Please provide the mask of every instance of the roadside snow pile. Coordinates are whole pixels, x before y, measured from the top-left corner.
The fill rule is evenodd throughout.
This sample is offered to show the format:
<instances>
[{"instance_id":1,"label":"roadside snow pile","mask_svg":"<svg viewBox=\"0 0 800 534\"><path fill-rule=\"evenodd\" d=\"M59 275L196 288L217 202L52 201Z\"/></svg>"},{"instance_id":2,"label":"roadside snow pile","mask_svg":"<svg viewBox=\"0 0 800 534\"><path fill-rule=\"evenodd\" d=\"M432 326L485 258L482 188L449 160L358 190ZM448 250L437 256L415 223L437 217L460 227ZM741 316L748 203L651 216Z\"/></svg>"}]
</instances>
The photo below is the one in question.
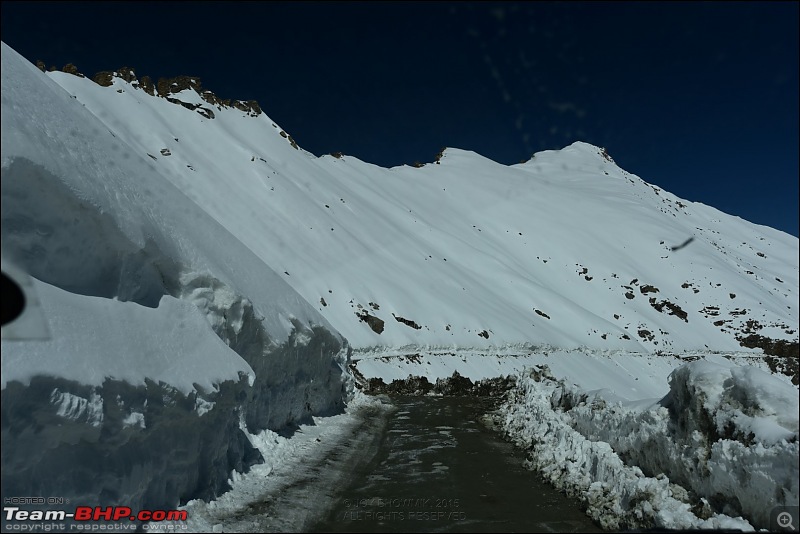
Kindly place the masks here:
<instances>
[{"instance_id":1,"label":"roadside snow pile","mask_svg":"<svg viewBox=\"0 0 800 534\"><path fill-rule=\"evenodd\" d=\"M305 532L326 514L343 484L348 480L356 466L369 461L377 452L389 414L394 412L393 406L373 397L356 392L343 413L327 417L315 417L306 423L297 426L291 437L267 429L252 435L242 420L241 430L247 437L251 445L259 451L264 461L243 474L231 472L231 490L209 502L198 499L190 501L180 508L187 511L188 520L172 523L150 523L146 529L181 530L192 532Z\"/></svg>"},{"instance_id":2,"label":"roadside snow pile","mask_svg":"<svg viewBox=\"0 0 800 534\"><path fill-rule=\"evenodd\" d=\"M798 392L793 386L758 369L749 367L729 367L699 360L679 367L670 376L670 392L658 403L611 403L554 379L545 365L522 376L500 413L506 432L519 445L531 449L530 467L537 470L555 486L581 498L587 506L587 514L608 529L641 528L695 528L736 529L769 528L769 511L778 505L793 505L798 499Z\"/></svg>"}]
</instances>

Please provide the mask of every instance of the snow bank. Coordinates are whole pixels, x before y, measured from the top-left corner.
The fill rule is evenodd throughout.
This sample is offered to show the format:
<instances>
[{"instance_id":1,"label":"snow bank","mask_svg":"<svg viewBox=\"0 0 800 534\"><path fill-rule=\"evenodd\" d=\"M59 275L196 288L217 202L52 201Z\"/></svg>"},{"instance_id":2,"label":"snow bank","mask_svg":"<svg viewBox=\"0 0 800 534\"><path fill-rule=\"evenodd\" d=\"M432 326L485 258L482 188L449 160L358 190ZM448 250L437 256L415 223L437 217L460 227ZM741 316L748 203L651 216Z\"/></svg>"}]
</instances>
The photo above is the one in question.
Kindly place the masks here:
<instances>
[{"instance_id":1,"label":"snow bank","mask_svg":"<svg viewBox=\"0 0 800 534\"><path fill-rule=\"evenodd\" d=\"M505 430L518 444L531 449L531 465L554 484L581 498L588 507L587 513L607 528L733 528L742 529L769 528L769 513L775 506L797 504L798 494L797 390L785 381L748 366L727 366L699 360L681 366L670 375L670 392L658 403L611 402L554 379L547 367L539 367L521 378L502 414Z\"/></svg>"},{"instance_id":2,"label":"snow bank","mask_svg":"<svg viewBox=\"0 0 800 534\"><path fill-rule=\"evenodd\" d=\"M175 524L176 529L185 527L190 532L305 532L326 514L343 484L347 483L354 469L368 461L378 450L388 416L394 409L392 405L383 403L377 398L356 393L346 409L346 413L327 417L316 417L308 424L301 424L290 438L267 429L255 435L243 430L252 444L265 459L245 474L232 473L232 490L210 502L195 499L180 508L188 511L188 521Z\"/></svg>"},{"instance_id":3,"label":"snow bank","mask_svg":"<svg viewBox=\"0 0 800 534\"><path fill-rule=\"evenodd\" d=\"M796 388L755 367L724 367L710 362L698 361L675 370L670 377L671 392L661 403L673 410L679 419L679 427L688 432L698 430L709 436L727 437L744 443L758 442L770 446L785 441L798 441L798 393Z\"/></svg>"},{"instance_id":4,"label":"snow bank","mask_svg":"<svg viewBox=\"0 0 800 534\"><path fill-rule=\"evenodd\" d=\"M33 342L3 340L2 388L12 380L27 386L33 377L45 375L55 376L90 386L102 386L106 380L120 380L136 386L145 385L147 380L166 383L186 395L194 391L209 392L217 390L219 383L228 380L238 382L242 374L252 383L256 376L249 364L215 334L202 311L189 302L165 295L155 309L129 302L75 294L33 279L34 288L42 301L50 330L50 339Z\"/></svg>"},{"instance_id":5,"label":"snow bank","mask_svg":"<svg viewBox=\"0 0 800 534\"><path fill-rule=\"evenodd\" d=\"M242 471L262 458L246 435L284 427L318 414L340 413L349 390L348 344L309 304L246 246L164 178L145 155L136 152L52 80L2 44L2 256L30 275L49 334L48 339L2 339L2 495L58 495L86 505L126 505L135 509L172 507L189 498L211 498L228 487L231 471Z\"/></svg>"}]
</instances>

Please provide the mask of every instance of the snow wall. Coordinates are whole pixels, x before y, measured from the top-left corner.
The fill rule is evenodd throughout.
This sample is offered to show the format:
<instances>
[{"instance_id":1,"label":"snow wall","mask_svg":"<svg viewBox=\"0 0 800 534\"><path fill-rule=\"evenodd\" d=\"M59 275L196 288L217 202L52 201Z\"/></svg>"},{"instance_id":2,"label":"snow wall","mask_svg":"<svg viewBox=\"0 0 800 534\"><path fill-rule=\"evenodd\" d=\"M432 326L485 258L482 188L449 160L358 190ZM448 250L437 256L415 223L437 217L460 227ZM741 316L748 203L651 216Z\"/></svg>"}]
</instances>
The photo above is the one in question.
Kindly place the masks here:
<instances>
[{"instance_id":1,"label":"snow wall","mask_svg":"<svg viewBox=\"0 0 800 534\"><path fill-rule=\"evenodd\" d=\"M340 412L352 387L347 368L349 345L312 307L239 241L166 180L148 162L111 134L96 117L37 69L4 44L2 48L2 257L29 275L48 329L41 339L19 338L2 329L2 496L60 496L80 505L122 505L137 509L171 507L192 498L210 498L226 489L232 470L241 471L261 459L244 432L287 429L312 415Z\"/></svg>"}]
</instances>

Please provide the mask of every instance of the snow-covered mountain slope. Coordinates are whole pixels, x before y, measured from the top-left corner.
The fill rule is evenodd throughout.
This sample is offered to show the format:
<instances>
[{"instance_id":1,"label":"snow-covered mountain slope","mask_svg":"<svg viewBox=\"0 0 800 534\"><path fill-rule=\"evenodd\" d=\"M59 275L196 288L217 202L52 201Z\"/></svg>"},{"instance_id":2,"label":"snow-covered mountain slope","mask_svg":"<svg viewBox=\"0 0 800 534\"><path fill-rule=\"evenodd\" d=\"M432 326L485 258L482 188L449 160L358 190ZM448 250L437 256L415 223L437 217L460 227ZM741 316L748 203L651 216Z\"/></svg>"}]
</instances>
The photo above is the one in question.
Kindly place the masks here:
<instances>
[{"instance_id":1,"label":"snow-covered mountain slope","mask_svg":"<svg viewBox=\"0 0 800 534\"><path fill-rule=\"evenodd\" d=\"M346 401L348 344L323 317L245 245L160 174L152 162L106 128L89 110L3 43L2 52L2 257L29 274L48 327L46 339L18 339L4 326L2 345L2 495L63 495L91 505L105 498L142 507L173 502L180 496L212 496L226 485L232 469L241 470L259 459L247 436L268 428L278 429L316 413L340 411Z\"/></svg>"},{"instance_id":2,"label":"snow-covered mountain slope","mask_svg":"<svg viewBox=\"0 0 800 534\"><path fill-rule=\"evenodd\" d=\"M92 80L64 73L42 73L2 44L2 257L28 274L49 332L44 339L14 338L14 327L2 329L2 495L60 495L85 504L160 508L193 498L211 499L226 487L232 471L242 471L270 453L265 431L341 409L353 381L346 370L351 346L361 350L354 371L391 380L424 365L430 377L457 369L475 377L547 362L557 377L578 388L603 389L630 401L667 394L666 375L684 360L640 352L741 349L737 337L755 335L796 341L798 326L798 239L675 197L618 168L603 150L580 142L508 168L469 152L448 148L428 166L385 169L342 155L317 157L303 150L252 102L221 100L187 76L154 84L127 69Z\"/></svg>"},{"instance_id":3,"label":"snow-covered mountain slope","mask_svg":"<svg viewBox=\"0 0 800 534\"><path fill-rule=\"evenodd\" d=\"M162 96L150 95L131 70L104 76L105 88L86 78L59 72L46 74L103 122L110 133L147 161L150 171L164 177L214 217L309 302L356 348L413 346L481 348L521 344L642 351L695 349L742 350L737 337L755 333L774 339L798 339L798 240L794 237L679 198L620 169L603 150L584 143L536 154L529 162L508 167L463 150L447 149L431 165L385 169L341 154L317 157L303 150L258 108L239 102L227 105L204 91L195 77L161 84Z\"/></svg>"}]
</instances>

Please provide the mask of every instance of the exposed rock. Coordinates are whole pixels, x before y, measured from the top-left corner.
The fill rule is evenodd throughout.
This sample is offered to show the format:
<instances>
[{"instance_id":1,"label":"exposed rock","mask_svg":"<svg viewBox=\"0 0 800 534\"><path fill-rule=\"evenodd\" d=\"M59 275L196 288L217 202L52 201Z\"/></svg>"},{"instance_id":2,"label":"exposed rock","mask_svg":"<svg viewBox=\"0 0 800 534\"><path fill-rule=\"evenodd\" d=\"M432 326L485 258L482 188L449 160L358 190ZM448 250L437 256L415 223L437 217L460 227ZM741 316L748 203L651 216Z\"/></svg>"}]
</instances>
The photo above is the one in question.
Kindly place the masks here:
<instances>
[{"instance_id":1,"label":"exposed rock","mask_svg":"<svg viewBox=\"0 0 800 534\"><path fill-rule=\"evenodd\" d=\"M654 337L654 335L649 331L645 329L642 329L638 330L638 335L642 338L648 341L653 341Z\"/></svg>"},{"instance_id":2,"label":"exposed rock","mask_svg":"<svg viewBox=\"0 0 800 534\"><path fill-rule=\"evenodd\" d=\"M740 345L749 348L762 348L765 354L776 356L785 357L800 358L800 346L797 341L790 341L778 339L773 339L757 334L750 334L746 336L736 337Z\"/></svg>"},{"instance_id":3,"label":"exposed rock","mask_svg":"<svg viewBox=\"0 0 800 534\"><path fill-rule=\"evenodd\" d=\"M115 72L116 76L129 83L133 83L138 81L134 69L126 66L123 66Z\"/></svg>"},{"instance_id":4,"label":"exposed rock","mask_svg":"<svg viewBox=\"0 0 800 534\"><path fill-rule=\"evenodd\" d=\"M37 60L36 63L37 68L38 68L43 72L47 71L46 70L46 66L45 63L41 60Z\"/></svg>"},{"instance_id":5,"label":"exposed rock","mask_svg":"<svg viewBox=\"0 0 800 534\"><path fill-rule=\"evenodd\" d=\"M241 101L239 100L234 100L231 106L244 112L254 117L262 113L261 109L256 100Z\"/></svg>"},{"instance_id":6,"label":"exposed rock","mask_svg":"<svg viewBox=\"0 0 800 534\"><path fill-rule=\"evenodd\" d=\"M187 103L177 99L168 96L167 95L166 100L172 103L180 105L185 108L191 110L196 110L196 109L201 106L199 104L195 104Z\"/></svg>"},{"instance_id":7,"label":"exposed rock","mask_svg":"<svg viewBox=\"0 0 800 534\"><path fill-rule=\"evenodd\" d=\"M201 115L209 119L214 119L215 115L213 111L209 109L204 107L200 107L195 111Z\"/></svg>"},{"instance_id":8,"label":"exposed rock","mask_svg":"<svg viewBox=\"0 0 800 534\"><path fill-rule=\"evenodd\" d=\"M412 320L409 320L402 317L396 316L393 312L392 316L396 319L395 320L419 331L422 327L418 324Z\"/></svg>"},{"instance_id":9,"label":"exposed rock","mask_svg":"<svg viewBox=\"0 0 800 534\"><path fill-rule=\"evenodd\" d=\"M486 379L475 382L472 389L472 396L489 397L495 397L503 395L516 384L516 379L514 376L510 375L505 377L499 377Z\"/></svg>"},{"instance_id":10,"label":"exposed rock","mask_svg":"<svg viewBox=\"0 0 800 534\"><path fill-rule=\"evenodd\" d=\"M444 379L437 379L435 387L435 391L443 395L454 396L466 396L472 394L473 382L468 378L461 376L456 370L451 377Z\"/></svg>"},{"instance_id":11,"label":"exposed rock","mask_svg":"<svg viewBox=\"0 0 800 534\"><path fill-rule=\"evenodd\" d=\"M365 310L361 310L355 313L360 320L367 323L368 325L375 333L380 334L383 332L385 323L381 319L370 314Z\"/></svg>"},{"instance_id":12,"label":"exposed rock","mask_svg":"<svg viewBox=\"0 0 800 534\"><path fill-rule=\"evenodd\" d=\"M74 64L70 63L68 63L62 68L62 72L63 72L74 75L80 77L85 77L83 74L79 73L77 68Z\"/></svg>"},{"instance_id":13,"label":"exposed rock","mask_svg":"<svg viewBox=\"0 0 800 534\"><path fill-rule=\"evenodd\" d=\"M200 93L201 98L207 102L213 105L221 106L222 102L213 92L208 90L205 90Z\"/></svg>"},{"instance_id":14,"label":"exposed rock","mask_svg":"<svg viewBox=\"0 0 800 534\"><path fill-rule=\"evenodd\" d=\"M170 94L174 94L190 88L194 89L199 93L201 93L202 89L199 77L184 76L183 75L171 78L160 78L156 85L156 89L159 96L166 96Z\"/></svg>"},{"instance_id":15,"label":"exposed rock","mask_svg":"<svg viewBox=\"0 0 800 534\"><path fill-rule=\"evenodd\" d=\"M499 377L481 380L473 383L470 379L462 376L455 370L453 376L437 379L435 384L431 384L426 377L409 375L406 379L395 379L388 385L380 378L364 379L363 375L354 373L357 379L357 383L365 393L375 395L379 394L400 395L424 395L429 394L449 396L500 397L515 385L516 377L510 375L505 377Z\"/></svg>"},{"instance_id":16,"label":"exposed rock","mask_svg":"<svg viewBox=\"0 0 800 534\"><path fill-rule=\"evenodd\" d=\"M109 71L102 71L95 74L93 81L99 85L105 87L110 87L113 83L114 73Z\"/></svg>"},{"instance_id":17,"label":"exposed rock","mask_svg":"<svg viewBox=\"0 0 800 534\"><path fill-rule=\"evenodd\" d=\"M750 334L746 336L737 336L740 345L749 348L761 348L766 355L764 359L772 371L781 373L792 378L792 383L796 385L800 384L800 346L797 340L792 341L768 338L757 334Z\"/></svg>"},{"instance_id":18,"label":"exposed rock","mask_svg":"<svg viewBox=\"0 0 800 534\"><path fill-rule=\"evenodd\" d=\"M263 113L262 108L261 110L260 106L256 100L249 100L245 102L249 105L249 106L252 113L256 115Z\"/></svg>"},{"instance_id":19,"label":"exposed rock","mask_svg":"<svg viewBox=\"0 0 800 534\"><path fill-rule=\"evenodd\" d=\"M607 161L611 163L615 163L614 161L608 153L605 147L601 147L599 154L604 159Z\"/></svg>"},{"instance_id":20,"label":"exposed rock","mask_svg":"<svg viewBox=\"0 0 800 534\"><path fill-rule=\"evenodd\" d=\"M151 96L155 96L155 85L152 80L149 76L143 76L138 86Z\"/></svg>"},{"instance_id":21,"label":"exposed rock","mask_svg":"<svg viewBox=\"0 0 800 534\"><path fill-rule=\"evenodd\" d=\"M218 107L218 109L233 107L248 114L252 118L264 113L256 100L240 100L220 99L211 91L203 90L200 78L195 76L187 76L183 75L169 78L160 78L156 84L149 76L143 76L139 81L133 68L127 67L122 67L116 71L103 71L96 73L92 80L99 85L106 87L111 86L115 77L119 78L144 91L151 96L159 96L165 98L170 102L195 111L209 119L215 118L215 114L211 109L195 104L190 104L168 96L189 89L193 89L208 103ZM73 64L69 64L64 67L63 71L83 77ZM296 149L300 149L291 137L285 135ZM44 70L44 63L39 61L38 67Z\"/></svg>"},{"instance_id":22,"label":"exposed rock","mask_svg":"<svg viewBox=\"0 0 800 534\"><path fill-rule=\"evenodd\" d=\"M652 297L649 300L651 306L655 309L661 313L663 313L663 308L666 307L669 311L669 315L673 315L679 318L688 323L688 314L683 310L678 305L666 300L660 302L656 302L656 298Z\"/></svg>"},{"instance_id":23,"label":"exposed rock","mask_svg":"<svg viewBox=\"0 0 800 534\"><path fill-rule=\"evenodd\" d=\"M428 381L426 377L413 377L409 376L405 381L394 380L387 388L386 393L414 395L426 394L432 390L434 386Z\"/></svg>"}]
</instances>

